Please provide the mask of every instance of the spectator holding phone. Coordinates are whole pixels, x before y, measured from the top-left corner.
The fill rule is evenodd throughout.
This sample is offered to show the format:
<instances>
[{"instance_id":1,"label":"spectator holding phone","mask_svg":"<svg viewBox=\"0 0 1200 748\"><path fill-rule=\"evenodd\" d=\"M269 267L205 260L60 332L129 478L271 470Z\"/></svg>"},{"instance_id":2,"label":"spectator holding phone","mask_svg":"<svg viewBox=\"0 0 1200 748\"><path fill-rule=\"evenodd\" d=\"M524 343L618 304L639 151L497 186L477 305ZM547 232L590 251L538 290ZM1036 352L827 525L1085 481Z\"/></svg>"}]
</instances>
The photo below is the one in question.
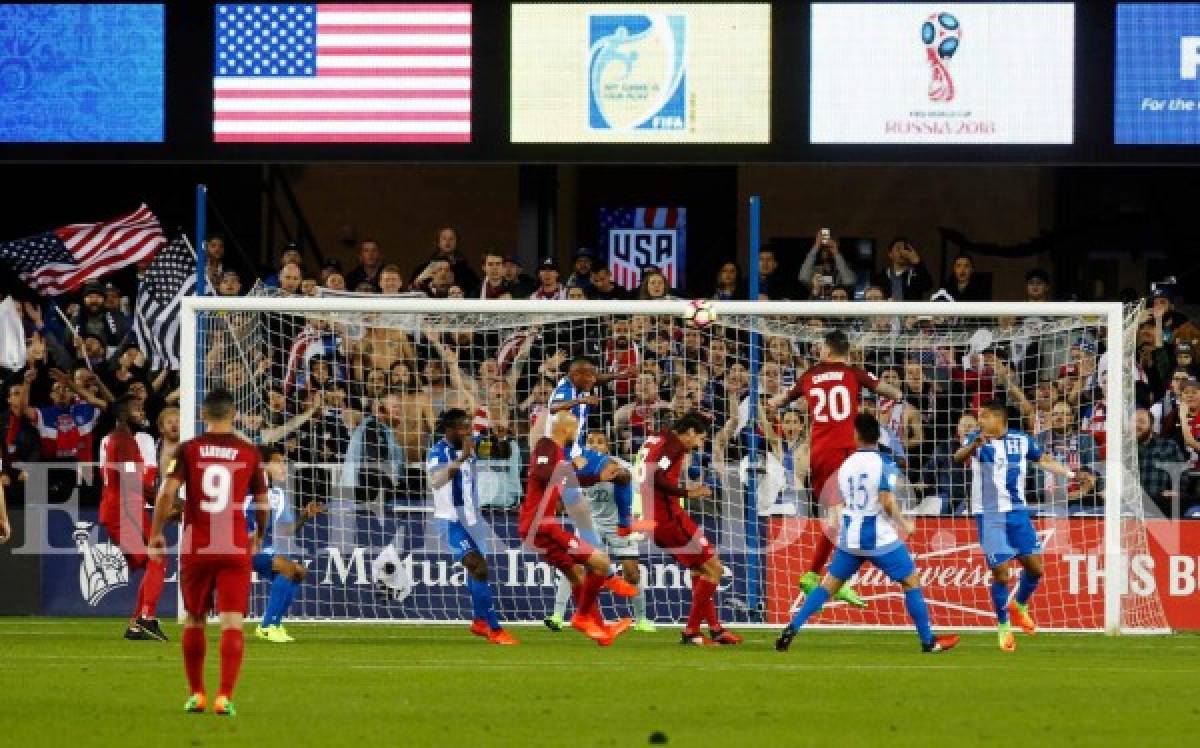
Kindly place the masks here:
<instances>
[{"instance_id":1,"label":"spectator holding phone","mask_svg":"<svg viewBox=\"0 0 1200 748\"><path fill-rule=\"evenodd\" d=\"M932 280L928 270L922 261L916 249L906 238L900 237L892 242L887 255L888 262L876 282L887 293L889 298L894 301L911 300L927 300L932 290Z\"/></svg>"},{"instance_id":2,"label":"spectator holding phone","mask_svg":"<svg viewBox=\"0 0 1200 748\"><path fill-rule=\"evenodd\" d=\"M809 293L810 299L827 298L830 291L835 287L849 287L854 285L857 280L857 274L850 267L841 253L838 242L832 238L829 228L821 228L812 246L804 259L797 276L799 282Z\"/></svg>"}]
</instances>

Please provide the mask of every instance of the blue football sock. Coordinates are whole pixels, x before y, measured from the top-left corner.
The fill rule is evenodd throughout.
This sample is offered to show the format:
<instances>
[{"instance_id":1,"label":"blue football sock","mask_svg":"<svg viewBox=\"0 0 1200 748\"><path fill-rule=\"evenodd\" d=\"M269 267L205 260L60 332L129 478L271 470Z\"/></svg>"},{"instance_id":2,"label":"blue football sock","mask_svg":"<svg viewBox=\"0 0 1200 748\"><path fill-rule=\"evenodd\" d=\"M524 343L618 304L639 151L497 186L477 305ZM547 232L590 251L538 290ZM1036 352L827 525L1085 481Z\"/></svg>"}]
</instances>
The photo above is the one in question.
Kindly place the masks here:
<instances>
[{"instance_id":1,"label":"blue football sock","mask_svg":"<svg viewBox=\"0 0 1200 748\"><path fill-rule=\"evenodd\" d=\"M617 509L618 516L617 521L618 527L625 528L631 527L632 517L632 505L633 501L632 480L624 483L618 482L614 482L614 491L613 496Z\"/></svg>"},{"instance_id":2,"label":"blue football sock","mask_svg":"<svg viewBox=\"0 0 1200 748\"><path fill-rule=\"evenodd\" d=\"M296 597L300 587L300 583L289 579L290 583L287 596L282 609L277 616L277 624L281 624L284 617L290 610L292 604Z\"/></svg>"},{"instance_id":3,"label":"blue football sock","mask_svg":"<svg viewBox=\"0 0 1200 748\"><path fill-rule=\"evenodd\" d=\"M793 617L789 625L792 630L798 629L804 625L810 617L817 613L829 599L829 593L823 586L819 586L806 596L800 609Z\"/></svg>"},{"instance_id":4,"label":"blue football sock","mask_svg":"<svg viewBox=\"0 0 1200 748\"><path fill-rule=\"evenodd\" d=\"M264 613L262 625L265 627L275 625L279 622L286 607L287 598L292 584L291 580L283 574L276 573L272 580Z\"/></svg>"},{"instance_id":5,"label":"blue football sock","mask_svg":"<svg viewBox=\"0 0 1200 748\"><path fill-rule=\"evenodd\" d=\"M930 623L928 609L921 589L917 587L904 592L906 610L915 626L921 642L928 643L934 638Z\"/></svg>"},{"instance_id":6,"label":"blue football sock","mask_svg":"<svg viewBox=\"0 0 1200 748\"><path fill-rule=\"evenodd\" d=\"M990 589L993 605L996 612L998 623L1003 624L1008 623L1008 617L1007 606L1009 594L1009 588L1007 582L992 581Z\"/></svg>"},{"instance_id":7,"label":"blue football sock","mask_svg":"<svg viewBox=\"0 0 1200 748\"><path fill-rule=\"evenodd\" d=\"M1041 579L1041 575L1035 576L1024 571L1019 581L1015 596L1016 602L1023 606L1027 604L1032 595L1037 588Z\"/></svg>"},{"instance_id":8,"label":"blue football sock","mask_svg":"<svg viewBox=\"0 0 1200 748\"><path fill-rule=\"evenodd\" d=\"M490 629L494 631L501 628L494 606L492 593L489 583L470 577L468 581L469 590L473 599L473 606L476 610L477 618L485 619Z\"/></svg>"}]
</instances>

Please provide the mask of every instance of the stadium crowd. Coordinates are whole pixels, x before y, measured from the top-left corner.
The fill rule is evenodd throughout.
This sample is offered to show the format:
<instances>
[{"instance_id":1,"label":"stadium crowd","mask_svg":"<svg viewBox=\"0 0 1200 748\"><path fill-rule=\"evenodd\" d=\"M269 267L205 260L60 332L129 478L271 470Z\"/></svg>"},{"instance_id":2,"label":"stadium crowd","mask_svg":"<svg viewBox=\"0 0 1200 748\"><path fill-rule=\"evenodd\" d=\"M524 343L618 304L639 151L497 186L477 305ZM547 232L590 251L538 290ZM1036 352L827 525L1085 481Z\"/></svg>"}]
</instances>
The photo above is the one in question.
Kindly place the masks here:
<instances>
[{"instance_id":1,"label":"stadium crowd","mask_svg":"<svg viewBox=\"0 0 1200 748\"><path fill-rule=\"evenodd\" d=\"M743 320L723 320L704 330L684 325L680 319L615 313L601 317L568 317L531 327L522 321L432 320L416 327L379 320L354 326L293 314L263 314L254 333L234 316L209 334L206 375L240 395L239 427L249 438L284 447L309 498L349 486L361 502L377 496L420 502L427 496L422 467L440 411L459 406L474 414L481 459L496 463L488 501L499 508L515 506L533 426L573 357L587 356L612 378L600 388L589 429L606 431L617 455L632 460L645 437L674 415L698 409L712 420L712 440L692 462L690 480L707 482L727 508L743 501L738 485L754 470L760 513L808 513L806 415L802 407L775 412L764 401L788 389L815 359L820 332L836 326L854 330L856 360L907 394L903 401L867 399L911 485L910 506L930 514L965 512L970 474L949 457L975 425L975 409L996 396L1010 404L1014 420L1079 475L1069 483L1048 475L1031 476L1031 495L1046 512L1097 512L1105 457L1105 338L1096 327L1064 327L1034 318L1003 317L988 322L994 342L978 349L967 342L980 323L954 319L951 304L945 317L777 320L766 326L756 384L759 403L751 403L751 327ZM131 291L93 281L60 314L49 299L20 302L28 364L17 371L2 370L3 484L11 504L18 504L43 479L52 501L61 501L78 487L86 504L99 496L91 463L101 438L113 427L110 406L118 397L132 397L135 424L153 436L160 464L179 442L179 376L168 369L153 370L131 334ZM300 252L287 247L263 279L244 277L226 263L224 242L218 236L206 241L207 277L218 295L410 294L434 298L631 299L690 298L745 299L745 281L736 262L724 263L707 289L671 289L662 273L647 268L635 292L618 287L602 258L581 249L565 271L549 258L528 272L515 257L487 249L475 268L460 253L455 229L439 230L433 252L408 273L373 240L360 241L357 266L306 267ZM1157 286L1138 322L1134 371L1137 449L1141 483L1151 505L1167 516L1183 516L1200 508L1200 373L1193 355L1200 329L1174 307L1171 287ZM917 249L901 238L890 246L883 267L865 283L839 252L836 239L817 238L795 277L783 277L773 249L762 249L760 299L990 300L969 256L955 257L950 275L936 284ZM1048 273L1034 269L1025 276L1023 301L1055 299Z\"/></svg>"}]
</instances>

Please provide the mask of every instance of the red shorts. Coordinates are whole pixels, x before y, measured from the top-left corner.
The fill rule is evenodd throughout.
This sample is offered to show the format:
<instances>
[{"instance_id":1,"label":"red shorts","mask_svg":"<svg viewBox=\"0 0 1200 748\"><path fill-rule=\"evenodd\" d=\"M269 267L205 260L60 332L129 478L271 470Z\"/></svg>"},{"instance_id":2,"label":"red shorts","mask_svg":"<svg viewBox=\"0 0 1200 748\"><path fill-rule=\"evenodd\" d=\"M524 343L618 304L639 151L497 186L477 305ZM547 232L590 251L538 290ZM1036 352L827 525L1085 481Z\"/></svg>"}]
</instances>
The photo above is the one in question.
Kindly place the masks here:
<instances>
[{"instance_id":1,"label":"red shorts","mask_svg":"<svg viewBox=\"0 0 1200 748\"><path fill-rule=\"evenodd\" d=\"M856 449L837 447L835 448L824 448L811 454L810 461L810 485L815 499L822 505L830 505L840 502L840 496L836 482L837 473L843 463Z\"/></svg>"},{"instance_id":2,"label":"red shorts","mask_svg":"<svg viewBox=\"0 0 1200 748\"><path fill-rule=\"evenodd\" d=\"M224 556L211 555L182 557L180 567L181 592L186 612L194 616L204 616L214 609L220 613L246 613L251 584L252 558L248 555Z\"/></svg>"},{"instance_id":3,"label":"red shorts","mask_svg":"<svg viewBox=\"0 0 1200 748\"><path fill-rule=\"evenodd\" d=\"M654 518L656 524L653 538L656 545L673 556L680 564L687 568L693 568L703 564L715 556L711 545L698 526L687 512L673 503L660 502L656 502Z\"/></svg>"},{"instance_id":4,"label":"red shorts","mask_svg":"<svg viewBox=\"0 0 1200 748\"><path fill-rule=\"evenodd\" d=\"M532 544L539 552L547 563L563 572L579 564L585 564L595 551L591 545L566 529L556 521L544 519L539 525L532 539Z\"/></svg>"},{"instance_id":5,"label":"red shorts","mask_svg":"<svg viewBox=\"0 0 1200 748\"><path fill-rule=\"evenodd\" d=\"M128 563L130 569L141 569L146 565L148 558L146 545L148 529L151 525L151 520L149 511L144 511L143 517L133 515L113 517L109 516L101 518L101 523L107 532L111 541L119 546Z\"/></svg>"}]
</instances>

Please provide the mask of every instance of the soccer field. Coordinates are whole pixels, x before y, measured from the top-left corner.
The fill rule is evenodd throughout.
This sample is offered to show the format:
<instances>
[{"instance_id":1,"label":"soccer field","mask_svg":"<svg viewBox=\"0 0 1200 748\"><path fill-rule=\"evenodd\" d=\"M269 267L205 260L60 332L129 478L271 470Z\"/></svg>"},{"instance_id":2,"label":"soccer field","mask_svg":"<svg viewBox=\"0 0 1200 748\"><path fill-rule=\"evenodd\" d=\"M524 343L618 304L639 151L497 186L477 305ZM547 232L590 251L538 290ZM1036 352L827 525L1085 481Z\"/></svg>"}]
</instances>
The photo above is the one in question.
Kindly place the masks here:
<instances>
[{"instance_id":1,"label":"soccer field","mask_svg":"<svg viewBox=\"0 0 1200 748\"><path fill-rule=\"evenodd\" d=\"M276 645L254 640L250 624L235 719L183 713L186 694L176 625L166 626L172 643L124 642L120 620L0 619L0 681L6 685L0 727L5 745L129 745L135 743L186 745L416 745L625 746L663 743L682 746L881 745L1191 744L1200 728L1200 699L1196 692L1200 636L1127 638L1075 635L1021 636L1017 654L1001 653L992 634L967 635L958 649L940 656L921 655L913 634L804 631L787 655L772 651L773 631L751 630L741 648L684 649L674 628L655 635L626 634L611 649L600 649L573 632L552 633L542 628L515 628L521 647L492 647L458 627L291 625L296 644ZM216 685L217 646L210 635L208 686Z\"/></svg>"}]
</instances>

